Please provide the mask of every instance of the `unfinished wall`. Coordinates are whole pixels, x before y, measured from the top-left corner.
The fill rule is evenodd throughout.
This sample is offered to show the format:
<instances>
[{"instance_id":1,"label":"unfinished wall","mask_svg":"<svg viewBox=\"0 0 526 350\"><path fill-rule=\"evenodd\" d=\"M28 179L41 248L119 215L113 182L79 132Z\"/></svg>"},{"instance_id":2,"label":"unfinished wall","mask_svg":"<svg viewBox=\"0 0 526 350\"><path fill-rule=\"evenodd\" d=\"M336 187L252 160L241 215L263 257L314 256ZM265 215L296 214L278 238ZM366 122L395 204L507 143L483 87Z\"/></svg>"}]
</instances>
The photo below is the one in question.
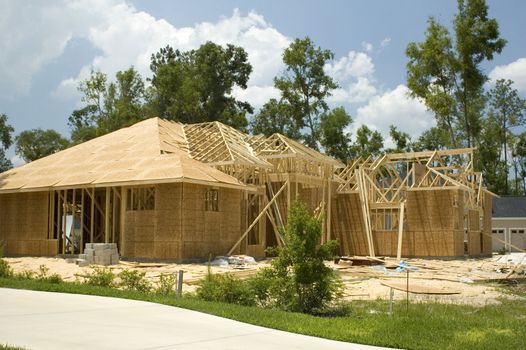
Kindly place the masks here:
<instances>
[{"instance_id":1,"label":"unfinished wall","mask_svg":"<svg viewBox=\"0 0 526 350\"><path fill-rule=\"evenodd\" d=\"M483 211L484 218L483 216L483 223L482 232L484 233L482 236L482 254L490 256L493 250L492 241L492 208L493 198L491 194L485 192L484 196Z\"/></svg>"},{"instance_id":2,"label":"unfinished wall","mask_svg":"<svg viewBox=\"0 0 526 350\"><path fill-rule=\"evenodd\" d=\"M368 255L367 240L364 227L363 217L359 195L358 193L347 193L345 194L339 194L333 199L332 210L332 220L331 225L333 233L340 243L340 255Z\"/></svg>"},{"instance_id":3,"label":"unfinished wall","mask_svg":"<svg viewBox=\"0 0 526 350\"><path fill-rule=\"evenodd\" d=\"M57 254L57 240L48 240L48 224L49 194L46 192L32 192L30 193L22 193L4 194L0 195L0 241L4 241L4 254L8 256L24 255L37 256L53 256Z\"/></svg>"},{"instance_id":4,"label":"unfinished wall","mask_svg":"<svg viewBox=\"0 0 526 350\"><path fill-rule=\"evenodd\" d=\"M218 211L206 211L205 204L206 191L212 187L199 185L178 183L157 185L155 210L135 211L125 211L125 229L121 255L128 257L175 260L192 259L206 259L210 256L224 255L238 239L243 231L244 220L242 208L243 192L239 190L220 188L216 188L218 192Z\"/></svg>"},{"instance_id":5,"label":"unfinished wall","mask_svg":"<svg viewBox=\"0 0 526 350\"><path fill-rule=\"evenodd\" d=\"M407 195L405 220L407 224L407 231L403 231L405 236L407 234L413 243L412 252L406 250L407 255L412 256L461 256L464 254L463 241L463 229L462 224L464 203L462 190L454 189L420 190L408 190Z\"/></svg>"}]
</instances>

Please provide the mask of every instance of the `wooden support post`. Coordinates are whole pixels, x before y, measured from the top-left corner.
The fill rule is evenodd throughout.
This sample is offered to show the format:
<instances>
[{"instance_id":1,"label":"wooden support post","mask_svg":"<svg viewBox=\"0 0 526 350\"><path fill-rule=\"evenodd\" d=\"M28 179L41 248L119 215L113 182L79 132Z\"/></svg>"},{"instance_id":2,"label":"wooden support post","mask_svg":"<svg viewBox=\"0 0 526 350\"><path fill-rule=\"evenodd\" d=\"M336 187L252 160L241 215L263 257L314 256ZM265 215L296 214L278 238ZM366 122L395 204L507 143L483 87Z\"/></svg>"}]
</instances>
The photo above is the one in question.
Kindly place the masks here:
<instances>
[{"instance_id":1,"label":"wooden support post","mask_svg":"<svg viewBox=\"0 0 526 350\"><path fill-rule=\"evenodd\" d=\"M327 210L326 218L327 226L327 239L325 240L329 241L331 238L331 211L332 191L332 182L330 178L328 181L328 191Z\"/></svg>"},{"instance_id":2,"label":"wooden support post","mask_svg":"<svg viewBox=\"0 0 526 350\"><path fill-rule=\"evenodd\" d=\"M111 215L112 221L112 233L111 237L112 237L111 243L115 243L116 227L116 220L115 216L116 208L116 192L115 188L112 188L112 195L113 193L112 200L112 211Z\"/></svg>"},{"instance_id":3,"label":"wooden support post","mask_svg":"<svg viewBox=\"0 0 526 350\"><path fill-rule=\"evenodd\" d=\"M124 249L124 244L125 240L124 236L125 232L125 216L126 210L127 194L127 190L125 187L121 187L121 194L120 213L120 217L119 248L121 256L125 250Z\"/></svg>"},{"instance_id":4,"label":"wooden support post","mask_svg":"<svg viewBox=\"0 0 526 350\"><path fill-rule=\"evenodd\" d=\"M84 215L85 213L84 208L85 208L84 204L85 200L85 196L84 189L81 189L81 207L80 205L81 210L80 225L81 229L80 244L80 254L82 254L84 250Z\"/></svg>"},{"instance_id":5,"label":"wooden support post","mask_svg":"<svg viewBox=\"0 0 526 350\"><path fill-rule=\"evenodd\" d=\"M110 187L106 187L105 200L105 222L104 229L105 239L105 243L109 243L110 233L110 214L109 216L110 208Z\"/></svg>"},{"instance_id":6,"label":"wooden support post","mask_svg":"<svg viewBox=\"0 0 526 350\"><path fill-rule=\"evenodd\" d=\"M92 191L91 199L90 204L90 243L94 243L94 220L95 200L95 188L93 188Z\"/></svg>"},{"instance_id":7,"label":"wooden support post","mask_svg":"<svg viewBox=\"0 0 526 350\"><path fill-rule=\"evenodd\" d=\"M290 174L287 174L287 214L286 212L287 220L288 222L288 214L290 210L291 206L291 193L290 178Z\"/></svg>"},{"instance_id":8,"label":"wooden support post","mask_svg":"<svg viewBox=\"0 0 526 350\"><path fill-rule=\"evenodd\" d=\"M67 190L64 190L63 201L63 215L62 230L63 228L62 237L62 254L66 254L66 243L67 237L66 233L67 209Z\"/></svg>"},{"instance_id":9,"label":"wooden support post","mask_svg":"<svg viewBox=\"0 0 526 350\"><path fill-rule=\"evenodd\" d=\"M57 195L57 201L58 199L57 208L57 214L56 218L57 222L56 228L57 232L57 236L56 236L58 241L57 244L57 253L60 253L61 249L60 243L62 226L62 203L60 193L58 190Z\"/></svg>"},{"instance_id":10,"label":"wooden support post","mask_svg":"<svg viewBox=\"0 0 526 350\"><path fill-rule=\"evenodd\" d=\"M275 201L279 195L286 187L288 183L288 180L278 191L268 203L252 223L228 252L227 255L231 255L238 245L240 244L250 231L257 223L269 208Z\"/></svg>"},{"instance_id":11,"label":"wooden support post","mask_svg":"<svg viewBox=\"0 0 526 350\"><path fill-rule=\"evenodd\" d=\"M70 240L71 254L75 254L75 229L76 209L76 189L73 189L72 202L72 223L70 235Z\"/></svg>"},{"instance_id":12,"label":"wooden support post","mask_svg":"<svg viewBox=\"0 0 526 350\"><path fill-rule=\"evenodd\" d=\"M398 226L399 224L398 230L397 259L400 260L401 258L402 250L403 230L404 222L404 218L405 202L402 202L400 206L399 221Z\"/></svg>"},{"instance_id":13,"label":"wooden support post","mask_svg":"<svg viewBox=\"0 0 526 350\"><path fill-rule=\"evenodd\" d=\"M50 198L49 199L49 222L48 235L48 239L54 239L55 218L55 193L52 189L49 193Z\"/></svg>"}]
</instances>

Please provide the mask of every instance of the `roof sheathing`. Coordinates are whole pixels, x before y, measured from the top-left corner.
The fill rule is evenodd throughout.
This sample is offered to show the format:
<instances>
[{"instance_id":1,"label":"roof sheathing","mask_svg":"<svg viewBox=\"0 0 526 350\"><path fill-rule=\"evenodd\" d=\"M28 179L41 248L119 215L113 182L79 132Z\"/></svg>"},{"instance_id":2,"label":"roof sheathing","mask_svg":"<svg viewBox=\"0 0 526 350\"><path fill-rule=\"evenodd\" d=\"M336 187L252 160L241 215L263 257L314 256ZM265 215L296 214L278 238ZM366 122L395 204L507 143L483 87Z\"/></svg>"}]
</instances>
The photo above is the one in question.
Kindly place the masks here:
<instances>
[{"instance_id":1,"label":"roof sheathing","mask_svg":"<svg viewBox=\"0 0 526 350\"><path fill-rule=\"evenodd\" d=\"M183 181L205 183L221 186L245 187L238 180L210 166L190 158L189 154L181 146L182 128L180 124L164 121L158 118L152 118L97 138L0 174L0 192L9 192L47 190L57 188L112 186L162 182L179 182Z\"/></svg>"}]
</instances>

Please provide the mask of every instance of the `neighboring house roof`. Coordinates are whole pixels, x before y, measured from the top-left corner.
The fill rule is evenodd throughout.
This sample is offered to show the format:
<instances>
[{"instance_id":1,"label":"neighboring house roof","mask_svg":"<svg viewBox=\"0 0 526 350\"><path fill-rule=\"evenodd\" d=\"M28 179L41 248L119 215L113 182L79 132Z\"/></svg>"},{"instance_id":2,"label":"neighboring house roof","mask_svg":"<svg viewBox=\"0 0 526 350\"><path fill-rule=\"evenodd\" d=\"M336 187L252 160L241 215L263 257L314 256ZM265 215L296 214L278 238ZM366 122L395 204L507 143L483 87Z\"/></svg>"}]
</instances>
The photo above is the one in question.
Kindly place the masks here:
<instances>
[{"instance_id":1,"label":"neighboring house roof","mask_svg":"<svg viewBox=\"0 0 526 350\"><path fill-rule=\"evenodd\" d=\"M526 196L503 196L499 198L493 198L492 215L495 219L500 217L504 218L508 217L519 218L521 217L526 218Z\"/></svg>"},{"instance_id":2,"label":"neighboring house roof","mask_svg":"<svg viewBox=\"0 0 526 350\"><path fill-rule=\"evenodd\" d=\"M185 148L186 142L184 137L182 124L162 120L158 118L152 118L91 140L0 174L0 192L12 192L83 186L105 186L131 184L129 185L168 182L190 182L239 187L246 186L235 178L199 161L193 159Z\"/></svg>"}]
</instances>

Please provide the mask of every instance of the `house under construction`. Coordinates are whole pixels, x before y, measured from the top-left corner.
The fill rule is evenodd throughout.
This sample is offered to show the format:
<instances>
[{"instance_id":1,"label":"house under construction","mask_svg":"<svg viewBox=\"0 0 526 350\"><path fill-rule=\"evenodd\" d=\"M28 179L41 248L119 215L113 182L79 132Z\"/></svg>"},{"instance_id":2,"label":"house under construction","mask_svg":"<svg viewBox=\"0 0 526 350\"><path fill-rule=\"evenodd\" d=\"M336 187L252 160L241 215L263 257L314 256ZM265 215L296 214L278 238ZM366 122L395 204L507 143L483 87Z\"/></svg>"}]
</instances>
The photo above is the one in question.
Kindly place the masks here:
<instances>
[{"instance_id":1,"label":"house under construction","mask_svg":"<svg viewBox=\"0 0 526 350\"><path fill-rule=\"evenodd\" d=\"M157 118L152 118L0 174L0 240L5 243L4 253L8 255L52 256L83 253L84 243L117 243L120 254L128 258L167 260L201 259L216 255L241 254L264 257L266 247L283 245L280 228L286 225L288 210L295 199L302 200L314 214L323 218L323 241L336 238L340 243L341 254L379 256L455 256L487 254L491 252L491 194L484 189L481 174L473 171L473 149L390 154L377 159L358 159L347 166L280 134L269 136L251 136L217 122L186 125Z\"/></svg>"}]
</instances>

